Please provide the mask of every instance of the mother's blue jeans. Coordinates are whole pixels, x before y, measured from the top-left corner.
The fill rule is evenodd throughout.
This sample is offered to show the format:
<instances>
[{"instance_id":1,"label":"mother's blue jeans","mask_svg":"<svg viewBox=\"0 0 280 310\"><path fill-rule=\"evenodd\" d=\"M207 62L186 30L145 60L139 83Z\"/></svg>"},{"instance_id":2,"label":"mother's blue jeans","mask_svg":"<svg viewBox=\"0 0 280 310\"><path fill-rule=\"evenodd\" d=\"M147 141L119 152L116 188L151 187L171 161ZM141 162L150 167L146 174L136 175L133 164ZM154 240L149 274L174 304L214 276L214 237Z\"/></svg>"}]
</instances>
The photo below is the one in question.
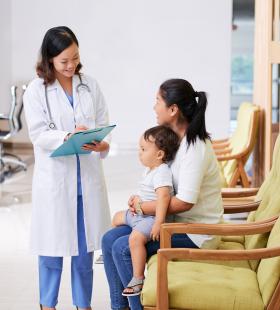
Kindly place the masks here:
<instances>
[{"instance_id":1,"label":"mother's blue jeans","mask_svg":"<svg viewBox=\"0 0 280 310\"><path fill-rule=\"evenodd\" d=\"M142 310L143 308L140 301L140 295L129 298L122 296L122 292L133 276L133 270L129 245L129 236L132 230L129 226L123 225L112 229L105 233L102 239L102 250L104 261L104 265L110 291L111 307L114 310L119 310L128 307L128 299L129 301L129 307L133 310ZM177 248L197 248L197 247L186 234L176 234L172 236L172 247ZM147 251L147 257L149 257L156 253L160 246L159 242L154 242L152 241L147 243L146 247Z\"/></svg>"}]
</instances>

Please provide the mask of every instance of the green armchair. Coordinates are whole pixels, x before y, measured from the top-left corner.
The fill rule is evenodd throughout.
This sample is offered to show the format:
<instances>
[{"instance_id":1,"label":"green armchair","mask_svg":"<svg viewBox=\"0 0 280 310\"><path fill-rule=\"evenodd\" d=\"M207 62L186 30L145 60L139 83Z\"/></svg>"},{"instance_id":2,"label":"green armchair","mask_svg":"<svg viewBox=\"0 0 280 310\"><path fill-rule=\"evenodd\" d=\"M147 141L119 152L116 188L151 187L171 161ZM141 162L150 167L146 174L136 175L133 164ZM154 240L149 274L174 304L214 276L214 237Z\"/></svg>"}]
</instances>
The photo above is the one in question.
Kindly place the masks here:
<instances>
[{"instance_id":1,"label":"green armchair","mask_svg":"<svg viewBox=\"0 0 280 310\"><path fill-rule=\"evenodd\" d=\"M223 140L219 140L213 141L213 147L217 156L217 158L220 163L220 168L223 187L235 187L239 183L244 187L249 187L249 180L245 169L245 165L256 143L259 120L259 107L249 102L245 102L241 104L238 112L237 123L237 127L231 138Z\"/></svg>"},{"instance_id":2,"label":"green armchair","mask_svg":"<svg viewBox=\"0 0 280 310\"><path fill-rule=\"evenodd\" d=\"M268 242L265 248L249 250L215 250L193 249L159 249L156 260L149 261L147 275L141 296L143 305L145 310L165 310L169 309L208 310L279 310L280 306L280 219L261 225L251 225L245 224L234 228L229 225L188 224L182 229L184 224L174 228L175 232L180 232L204 234L210 233L219 234L254 234L270 232ZM219 261L261 260L257 270L241 267L212 263L208 263L209 259Z\"/></svg>"}]
</instances>

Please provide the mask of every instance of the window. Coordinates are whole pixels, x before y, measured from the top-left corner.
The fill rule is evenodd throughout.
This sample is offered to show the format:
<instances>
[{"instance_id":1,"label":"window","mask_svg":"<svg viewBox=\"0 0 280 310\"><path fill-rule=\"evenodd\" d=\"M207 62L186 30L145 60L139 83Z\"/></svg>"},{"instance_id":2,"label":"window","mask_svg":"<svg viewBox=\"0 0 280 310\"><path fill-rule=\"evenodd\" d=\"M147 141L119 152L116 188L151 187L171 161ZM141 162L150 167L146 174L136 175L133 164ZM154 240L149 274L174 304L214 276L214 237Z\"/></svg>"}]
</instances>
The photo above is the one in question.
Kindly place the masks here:
<instances>
[{"instance_id":1,"label":"window","mask_svg":"<svg viewBox=\"0 0 280 310\"><path fill-rule=\"evenodd\" d=\"M231 87L231 91L232 95L252 95L253 91L253 62L252 55L237 55L239 56L234 56L232 59L232 70Z\"/></svg>"}]
</instances>

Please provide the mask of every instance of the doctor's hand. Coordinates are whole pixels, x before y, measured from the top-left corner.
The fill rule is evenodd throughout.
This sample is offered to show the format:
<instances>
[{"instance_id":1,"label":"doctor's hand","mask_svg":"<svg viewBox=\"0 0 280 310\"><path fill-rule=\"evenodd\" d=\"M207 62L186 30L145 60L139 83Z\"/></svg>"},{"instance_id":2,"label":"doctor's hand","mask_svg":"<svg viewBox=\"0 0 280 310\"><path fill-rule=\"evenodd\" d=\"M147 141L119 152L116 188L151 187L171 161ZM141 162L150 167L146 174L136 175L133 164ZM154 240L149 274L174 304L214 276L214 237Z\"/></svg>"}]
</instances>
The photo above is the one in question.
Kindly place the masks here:
<instances>
[{"instance_id":1,"label":"doctor's hand","mask_svg":"<svg viewBox=\"0 0 280 310\"><path fill-rule=\"evenodd\" d=\"M109 144L107 142L103 141L100 142L96 141L92 141L92 143L90 144L84 144L82 148L84 150L88 151L103 152L108 150L109 148Z\"/></svg>"},{"instance_id":2,"label":"doctor's hand","mask_svg":"<svg viewBox=\"0 0 280 310\"><path fill-rule=\"evenodd\" d=\"M76 124L74 133L80 132L83 131L90 129L89 128L83 125L77 125Z\"/></svg>"},{"instance_id":3,"label":"doctor's hand","mask_svg":"<svg viewBox=\"0 0 280 310\"><path fill-rule=\"evenodd\" d=\"M69 133L65 136L64 141L66 141L73 135L78 132L84 131L89 129L87 128L89 127L87 127L83 125L79 125L75 126L75 128L74 133Z\"/></svg>"}]
</instances>

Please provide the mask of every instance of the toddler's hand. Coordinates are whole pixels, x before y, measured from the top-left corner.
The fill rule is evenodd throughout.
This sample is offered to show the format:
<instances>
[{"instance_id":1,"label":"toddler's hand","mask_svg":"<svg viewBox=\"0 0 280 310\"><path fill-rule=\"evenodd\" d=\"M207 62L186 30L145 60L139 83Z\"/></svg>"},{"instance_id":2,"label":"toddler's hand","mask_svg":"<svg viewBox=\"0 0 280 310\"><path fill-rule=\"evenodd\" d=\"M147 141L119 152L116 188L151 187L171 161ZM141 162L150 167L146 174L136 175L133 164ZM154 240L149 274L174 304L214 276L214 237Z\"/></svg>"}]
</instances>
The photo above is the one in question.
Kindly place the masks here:
<instances>
[{"instance_id":1,"label":"toddler's hand","mask_svg":"<svg viewBox=\"0 0 280 310\"><path fill-rule=\"evenodd\" d=\"M128 201L128 205L129 207L133 206L133 201L135 197L135 195L134 195L130 196L130 197Z\"/></svg>"},{"instance_id":2,"label":"toddler's hand","mask_svg":"<svg viewBox=\"0 0 280 310\"><path fill-rule=\"evenodd\" d=\"M153 226L151 231L150 236L153 241L159 241L160 235L160 227L161 223L155 222Z\"/></svg>"},{"instance_id":3,"label":"toddler's hand","mask_svg":"<svg viewBox=\"0 0 280 310\"><path fill-rule=\"evenodd\" d=\"M141 200L139 196L135 195L133 195L129 198L128 202L128 206L130 211L134 216L136 213L136 207L137 203Z\"/></svg>"}]
</instances>

